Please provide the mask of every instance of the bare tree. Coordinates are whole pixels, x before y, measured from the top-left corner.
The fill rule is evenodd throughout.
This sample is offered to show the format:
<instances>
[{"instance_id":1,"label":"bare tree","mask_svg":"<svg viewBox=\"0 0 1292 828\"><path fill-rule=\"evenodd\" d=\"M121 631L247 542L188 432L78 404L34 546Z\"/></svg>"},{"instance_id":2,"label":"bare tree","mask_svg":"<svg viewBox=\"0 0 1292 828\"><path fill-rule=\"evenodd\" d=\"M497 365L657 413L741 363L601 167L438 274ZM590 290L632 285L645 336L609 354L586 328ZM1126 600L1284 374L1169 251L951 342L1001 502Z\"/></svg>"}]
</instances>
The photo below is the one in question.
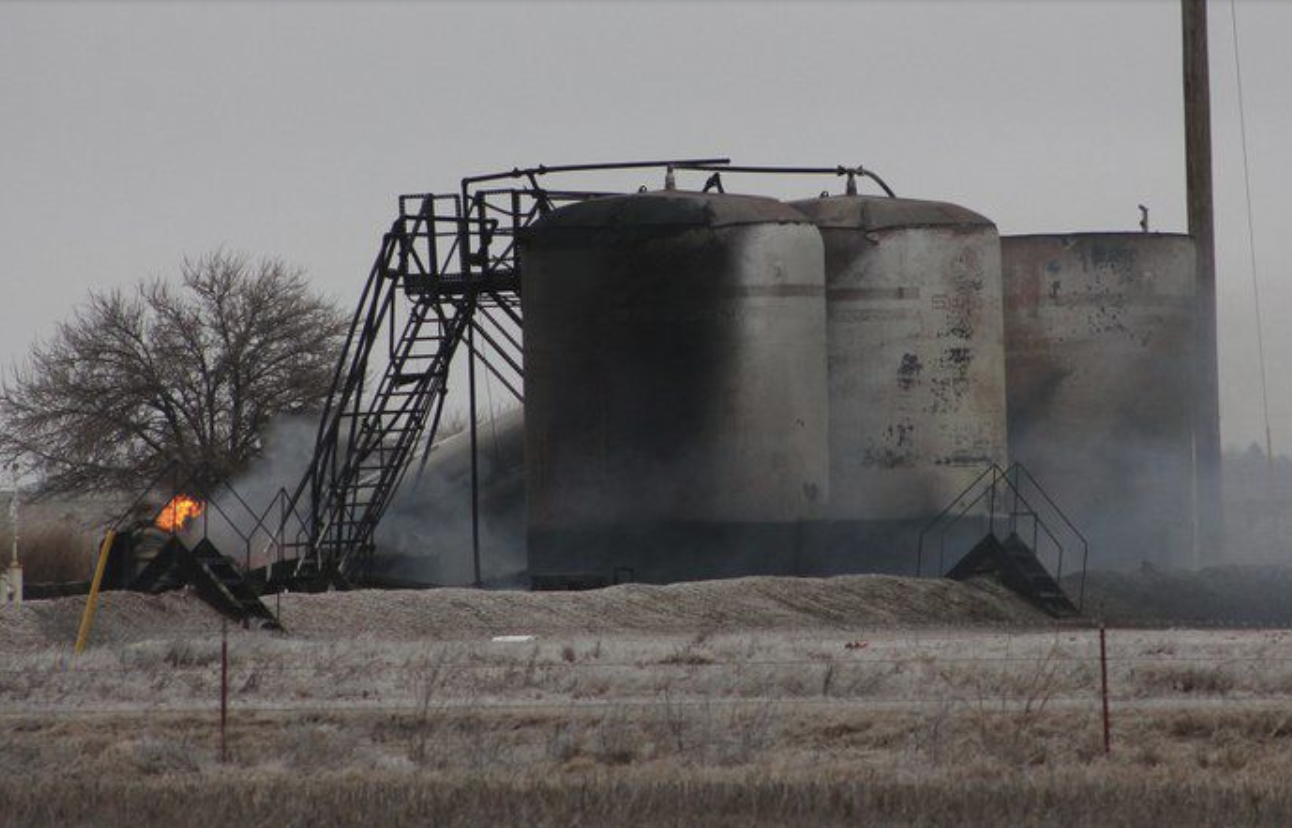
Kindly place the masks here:
<instances>
[{"instance_id":1,"label":"bare tree","mask_svg":"<svg viewBox=\"0 0 1292 828\"><path fill-rule=\"evenodd\" d=\"M237 471L258 453L260 434L275 415L317 410L327 393L347 321L336 307L310 291L302 271L273 258L254 262L244 255L219 252L183 262L179 286L159 279L139 283L133 290L95 293L48 340L36 343L26 362L0 381L0 460L18 462L39 475L43 493L139 488L174 460L184 475L197 475L206 486Z\"/></svg>"}]
</instances>

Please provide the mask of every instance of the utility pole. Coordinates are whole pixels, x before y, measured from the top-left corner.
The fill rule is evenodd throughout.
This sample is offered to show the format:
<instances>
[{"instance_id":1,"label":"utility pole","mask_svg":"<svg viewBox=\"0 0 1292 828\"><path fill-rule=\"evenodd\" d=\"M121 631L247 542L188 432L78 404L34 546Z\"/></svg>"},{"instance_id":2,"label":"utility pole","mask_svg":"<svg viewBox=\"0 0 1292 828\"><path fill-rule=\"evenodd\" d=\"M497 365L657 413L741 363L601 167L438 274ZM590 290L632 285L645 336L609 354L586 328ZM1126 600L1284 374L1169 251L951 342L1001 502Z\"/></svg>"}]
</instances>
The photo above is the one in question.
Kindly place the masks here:
<instances>
[{"instance_id":1,"label":"utility pole","mask_svg":"<svg viewBox=\"0 0 1292 828\"><path fill-rule=\"evenodd\" d=\"M1223 542L1223 518L1221 498L1215 260L1209 73L1206 0L1182 0L1183 74L1188 222L1188 231L1195 241L1197 258L1195 297L1196 320L1193 413L1195 496L1195 522L1193 564L1198 565L1201 550L1220 550Z\"/></svg>"}]
</instances>

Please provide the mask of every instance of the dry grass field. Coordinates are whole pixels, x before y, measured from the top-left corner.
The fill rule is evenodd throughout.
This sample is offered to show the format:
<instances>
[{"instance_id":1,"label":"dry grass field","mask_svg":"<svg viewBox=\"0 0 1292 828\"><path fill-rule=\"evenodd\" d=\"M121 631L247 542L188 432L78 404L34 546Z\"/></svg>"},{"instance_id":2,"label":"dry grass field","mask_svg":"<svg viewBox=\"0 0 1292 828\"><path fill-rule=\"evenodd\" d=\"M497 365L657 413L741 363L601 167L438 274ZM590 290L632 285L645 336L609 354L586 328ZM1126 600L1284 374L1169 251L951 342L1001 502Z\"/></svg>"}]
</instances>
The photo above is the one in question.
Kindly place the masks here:
<instances>
[{"instance_id":1,"label":"dry grass field","mask_svg":"<svg viewBox=\"0 0 1292 828\"><path fill-rule=\"evenodd\" d=\"M71 528L50 524L44 524L24 531L22 537L22 560L25 579L31 583L58 583L85 580L94 567L93 544L87 540L83 534ZM11 558L12 534L7 530L0 530L0 566L7 566Z\"/></svg>"},{"instance_id":2,"label":"dry grass field","mask_svg":"<svg viewBox=\"0 0 1292 828\"><path fill-rule=\"evenodd\" d=\"M107 595L93 648L74 658L66 647L80 603L65 598L0 613L0 818L4 825L787 825L1287 825L1292 810L1292 634L1274 630L1111 630L1109 636L1113 752L1103 754L1097 633L1088 627L1055 627L993 586L847 577L816 582L755 579L731 584L619 588L596 595L481 594L464 591L288 596L282 602L288 635L230 630L228 756L221 758L219 718L220 621L190 596ZM958 607L968 625L943 616L923 625L928 601ZM532 640L494 641L502 634L535 635Z\"/></svg>"}]
</instances>

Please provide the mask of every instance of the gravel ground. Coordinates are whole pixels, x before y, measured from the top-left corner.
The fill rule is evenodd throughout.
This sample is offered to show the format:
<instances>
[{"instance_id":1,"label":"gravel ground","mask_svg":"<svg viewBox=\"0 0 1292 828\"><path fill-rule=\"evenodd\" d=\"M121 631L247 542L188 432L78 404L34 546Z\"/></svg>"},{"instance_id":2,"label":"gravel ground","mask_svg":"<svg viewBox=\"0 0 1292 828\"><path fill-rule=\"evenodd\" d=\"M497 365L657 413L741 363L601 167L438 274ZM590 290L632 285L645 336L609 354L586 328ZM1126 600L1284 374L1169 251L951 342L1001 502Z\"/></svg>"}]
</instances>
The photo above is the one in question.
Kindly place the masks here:
<instances>
[{"instance_id":1,"label":"gravel ground","mask_svg":"<svg viewBox=\"0 0 1292 828\"><path fill-rule=\"evenodd\" d=\"M209 634L220 627L221 617L193 594L178 592L155 596L126 592L107 592L102 594L96 614L91 642L96 645L125 643L167 636L197 636ZM25 602L22 606L0 605L0 652L62 645L69 647L74 643L85 606L85 597L73 597Z\"/></svg>"},{"instance_id":2,"label":"gravel ground","mask_svg":"<svg viewBox=\"0 0 1292 828\"><path fill-rule=\"evenodd\" d=\"M865 626L950 625L1044 625L1049 618L991 580L971 583L875 576L849 576L825 579L753 578L659 586L623 585L595 591L567 593L445 589L418 591L357 591L344 593L294 594L268 598L292 638L329 639L375 636L389 640L450 640L500 634L682 634L768 630L844 629ZM155 596L111 591L102 595L91 638L92 646L127 643L161 637L202 636L219 629L221 617L192 595L184 592ZM28 602L20 609L0 606L0 651L50 647L74 642L85 599L77 597Z\"/></svg>"}]
</instances>

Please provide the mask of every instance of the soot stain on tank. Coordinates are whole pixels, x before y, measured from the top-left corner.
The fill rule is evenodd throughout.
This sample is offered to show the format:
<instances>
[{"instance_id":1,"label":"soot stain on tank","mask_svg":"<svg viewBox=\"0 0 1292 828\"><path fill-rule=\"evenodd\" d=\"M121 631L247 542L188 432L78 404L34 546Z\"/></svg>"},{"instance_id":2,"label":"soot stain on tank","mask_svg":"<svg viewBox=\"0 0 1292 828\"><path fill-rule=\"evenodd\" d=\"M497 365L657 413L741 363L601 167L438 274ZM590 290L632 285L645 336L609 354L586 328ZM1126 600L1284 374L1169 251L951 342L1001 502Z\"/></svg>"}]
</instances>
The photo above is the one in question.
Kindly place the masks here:
<instances>
[{"instance_id":1,"label":"soot stain on tank","mask_svg":"<svg viewBox=\"0 0 1292 828\"><path fill-rule=\"evenodd\" d=\"M918 355L911 353L904 353L897 374L897 385L902 390L909 390L918 383L923 369L923 365Z\"/></svg>"},{"instance_id":2,"label":"soot stain on tank","mask_svg":"<svg viewBox=\"0 0 1292 828\"><path fill-rule=\"evenodd\" d=\"M930 385L934 401L926 411L933 414L958 411L971 386L969 373L973 360L973 349L966 347L952 347L944 349L943 356L938 360L938 370Z\"/></svg>"},{"instance_id":3,"label":"soot stain on tank","mask_svg":"<svg viewBox=\"0 0 1292 828\"><path fill-rule=\"evenodd\" d=\"M952 347L946 349L943 364L949 366L954 372L956 380L966 380L969 368L973 361L973 349L966 347Z\"/></svg>"},{"instance_id":4,"label":"soot stain on tank","mask_svg":"<svg viewBox=\"0 0 1292 828\"><path fill-rule=\"evenodd\" d=\"M984 467L996 461L990 454L971 451L958 451L948 455L940 457L934 459L935 465L943 466Z\"/></svg>"},{"instance_id":5,"label":"soot stain on tank","mask_svg":"<svg viewBox=\"0 0 1292 828\"><path fill-rule=\"evenodd\" d=\"M1095 268L1106 268L1114 270L1128 271L1134 267L1135 259L1134 252L1119 244L1096 243L1090 245L1089 252L1089 261L1091 266Z\"/></svg>"},{"instance_id":6,"label":"soot stain on tank","mask_svg":"<svg viewBox=\"0 0 1292 828\"><path fill-rule=\"evenodd\" d=\"M907 419L887 426L884 433L884 445L867 447L863 459L863 465L889 469L915 466L913 434L915 425Z\"/></svg>"}]
</instances>

